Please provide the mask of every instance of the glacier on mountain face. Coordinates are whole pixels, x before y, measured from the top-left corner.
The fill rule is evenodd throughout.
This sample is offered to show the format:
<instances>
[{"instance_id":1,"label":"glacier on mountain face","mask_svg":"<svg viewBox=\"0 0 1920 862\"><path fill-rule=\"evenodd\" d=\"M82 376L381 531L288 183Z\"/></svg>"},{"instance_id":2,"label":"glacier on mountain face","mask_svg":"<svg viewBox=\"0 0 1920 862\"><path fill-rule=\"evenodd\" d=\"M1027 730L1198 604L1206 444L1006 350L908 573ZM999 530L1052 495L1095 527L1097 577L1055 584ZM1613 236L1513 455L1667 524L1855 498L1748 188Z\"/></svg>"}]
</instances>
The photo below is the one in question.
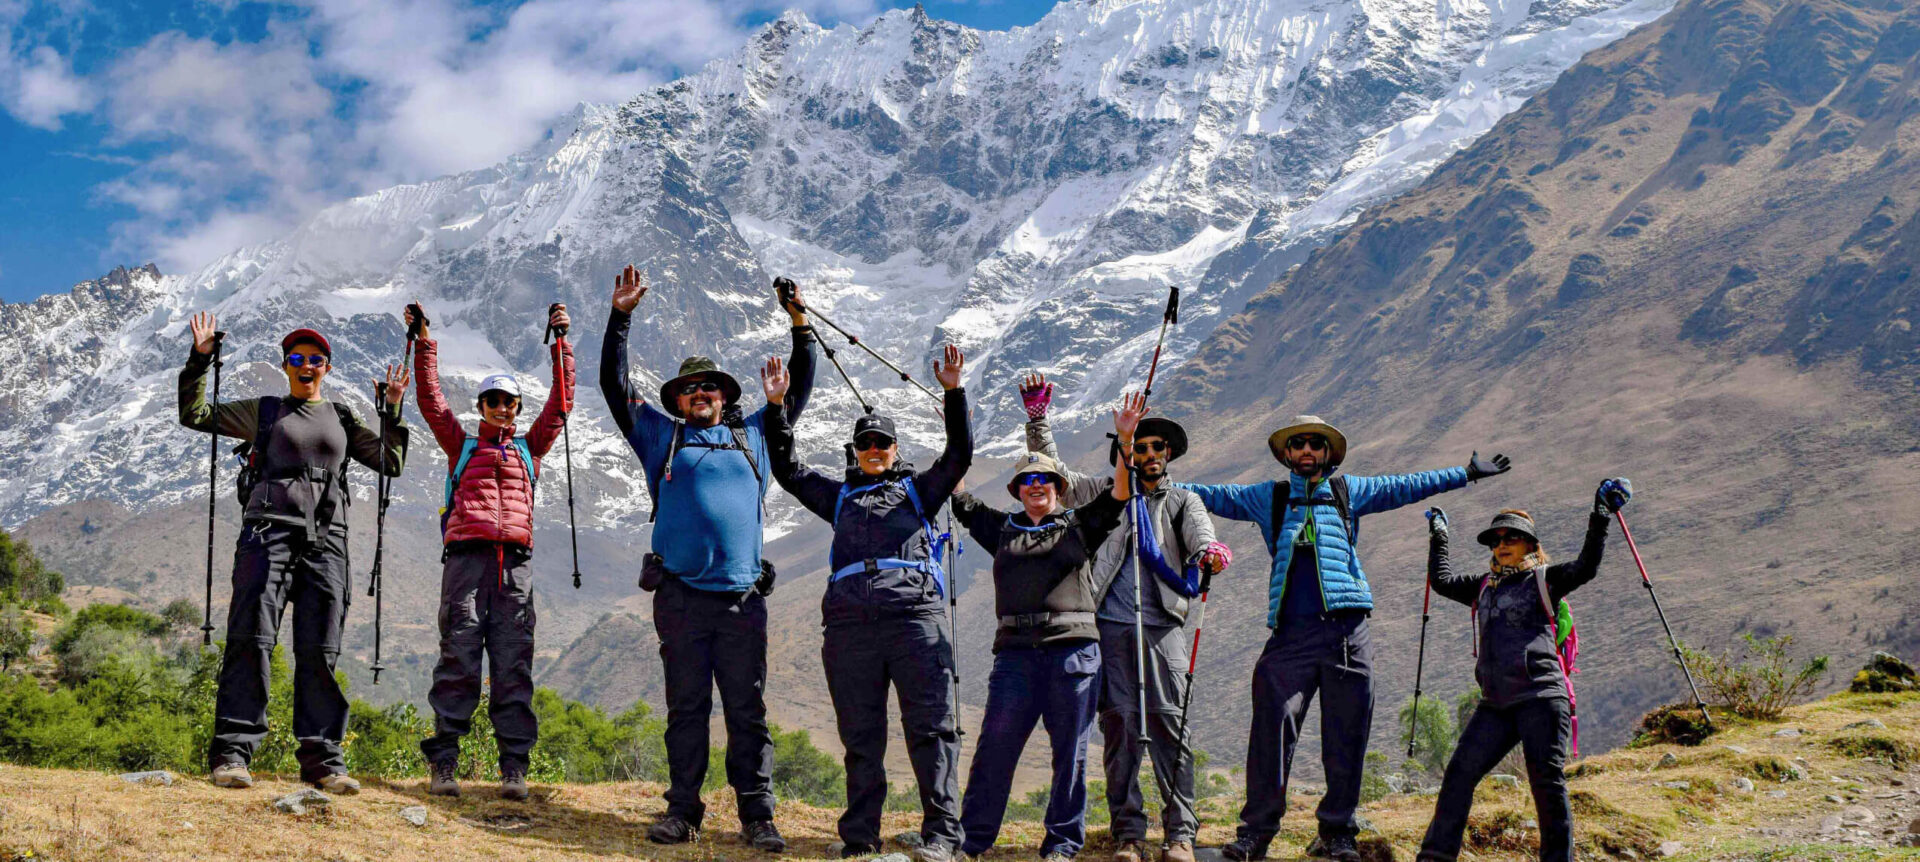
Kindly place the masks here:
<instances>
[{"instance_id":1,"label":"glacier on mountain face","mask_svg":"<svg viewBox=\"0 0 1920 862\"><path fill-rule=\"evenodd\" d=\"M775 273L796 277L819 307L930 382L933 348L946 339L964 345L983 454L1009 454L1016 447L1014 378L1029 368L1049 372L1064 386L1061 425L1070 430L1100 420L1104 405L1145 371L1167 286L1184 289L1182 326L1169 346L1176 363L1229 312L1367 205L1409 187L1589 51L1666 11L1665 0L1440 0L1106 0L1062 4L1033 26L989 33L931 19L920 9L889 12L865 27L822 28L791 12L692 76L616 106L582 105L529 150L489 168L367 194L328 208L282 239L230 253L188 274L124 271L29 304L0 307L0 452L13 467L0 492L0 523L14 524L52 505L100 497L141 510L197 497L204 478L204 440L174 425L172 388L192 311L213 308L230 332L227 398L274 389L277 336L298 324L316 324L332 337L341 369L332 392L365 413L372 404L366 381L402 351L401 305L423 301L445 341L448 392L459 404L483 374L516 368L537 403L548 380L540 337L547 303L565 300L574 310L582 390L594 389L611 277L627 262L639 264L656 285L636 314L633 363L648 387L689 352L713 353L754 392L752 364L785 348L786 326L764 286ZM584 522L603 527L637 525L649 506L637 468L595 393L583 390L573 440ZM869 398L900 419L909 457L931 455L940 429L925 397L851 348L840 357ZM817 454L832 452L859 408L823 361L815 401L800 429ZM398 493L401 507L436 505L444 460L432 445L418 445ZM541 483L542 517L558 518L561 483ZM773 532L799 523L790 507L774 507Z\"/></svg>"}]
</instances>

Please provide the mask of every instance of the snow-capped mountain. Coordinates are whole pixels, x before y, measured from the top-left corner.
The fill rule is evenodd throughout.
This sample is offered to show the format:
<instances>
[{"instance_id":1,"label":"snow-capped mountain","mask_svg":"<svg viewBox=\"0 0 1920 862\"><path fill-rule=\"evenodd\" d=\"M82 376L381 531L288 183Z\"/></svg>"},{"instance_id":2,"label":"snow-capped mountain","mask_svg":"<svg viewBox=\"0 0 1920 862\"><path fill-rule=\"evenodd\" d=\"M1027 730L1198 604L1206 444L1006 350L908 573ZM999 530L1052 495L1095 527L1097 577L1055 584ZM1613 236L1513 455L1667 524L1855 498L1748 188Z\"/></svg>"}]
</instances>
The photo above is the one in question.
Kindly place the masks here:
<instances>
[{"instance_id":1,"label":"snow-capped mountain","mask_svg":"<svg viewBox=\"0 0 1920 862\"><path fill-rule=\"evenodd\" d=\"M1014 375L1037 368L1064 383L1067 426L1083 424L1145 366L1168 285L1184 289L1182 325L1170 345L1176 363L1225 316L1363 208L1409 187L1581 57L1666 11L1669 0L1104 0L1062 3L1034 26L990 33L931 19L917 8L826 30L793 13L768 24L745 46L688 78L617 106L582 106L536 147L493 167L371 194L330 207L281 240L236 251L192 273L123 272L26 305L0 307L0 455L10 466L0 493L0 523L15 524L55 504L104 497L139 511L203 494L205 445L175 424L173 386L191 312L212 308L230 333L225 398L274 390L277 336L298 324L320 327L336 345L335 394L365 411L375 370L402 355L401 306L417 299L431 312L455 402L486 372L516 368L538 402L548 379L541 342L545 306L559 300L573 307L583 389L573 443L583 517L600 525L645 521L645 489L594 388L611 278L626 263L641 265L655 285L637 313L634 366L653 382L687 353L713 353L749 387L757 358L785 351L786 327L766 288L772 275L793 276L822 311L910 368L923 369L939 341L961 343L988 454L1012 449ZM867 397L900 418L910 449L938 433L925 397L852 348L839 357ZM803 431L826 452L858 407L825 362ZM399 491L400 506L435 504L444 461L423 438Z\"/></svg>"}]
</instances>

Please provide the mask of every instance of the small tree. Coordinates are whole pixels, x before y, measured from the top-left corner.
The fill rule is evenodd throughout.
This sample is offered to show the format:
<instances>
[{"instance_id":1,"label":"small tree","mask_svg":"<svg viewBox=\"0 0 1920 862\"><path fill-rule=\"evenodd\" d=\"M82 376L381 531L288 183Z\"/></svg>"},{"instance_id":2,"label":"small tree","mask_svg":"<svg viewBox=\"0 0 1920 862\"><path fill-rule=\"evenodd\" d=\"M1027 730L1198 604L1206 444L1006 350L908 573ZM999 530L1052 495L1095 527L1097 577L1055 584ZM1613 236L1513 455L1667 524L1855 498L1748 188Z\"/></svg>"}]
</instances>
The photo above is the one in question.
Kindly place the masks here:
<instances>
[{"instance_id":1,"label":"small tree","mask_svg":"<svg viewBox=\"0 0 1920 862\"><path fill-rule=\"evenodd\" d=\"M1458 732L1452 712L1436 699L1423 699L1417 705L1410 700L1399 713L1400 741L1402 746L1413 743L1411 761L1436 777L1441 774L1457 740Z\"/></svg>"},{"instance_id":2,"label":"small tree","mask_svg":"<svg viewBox=\"0 0 1920 862\"><path fill-rule=\"evenodd\" d=\"M29 655L34 639L34 628L20 607L11 605L0 610L0 670L10 670L14 660L23 660Z\"/></svg>"},{"instance_id":3,"label":"small tree","mask_svg":"<svg viewBox=\"0 0 1920 862\"><path fill-rule=\"evenodd\" d=\"M1716 656L1681 644L1680 648L1687 667L1709 691L1712 698L1727 710L1744 717L1763 720L1776 718L1795 701L1813 691L1828 668L1829 656L1815 655L1793 669L1787 653L1793 642L1791 635L1763 638L1750 633L1743 636L1749 660L1737 662L1731 653Z\"/></svg>"},{"instance_id":4,"label":"small tree","mask_svg":"<svg viewBox=\"0 0 1920 862\"><path fill-rule=\"evenodd\" d=\"M202 609L189 600L185 599L176 599L165 606L161 616L174 630L197 629L202 619Z\"/></svg>"}]
</instances>

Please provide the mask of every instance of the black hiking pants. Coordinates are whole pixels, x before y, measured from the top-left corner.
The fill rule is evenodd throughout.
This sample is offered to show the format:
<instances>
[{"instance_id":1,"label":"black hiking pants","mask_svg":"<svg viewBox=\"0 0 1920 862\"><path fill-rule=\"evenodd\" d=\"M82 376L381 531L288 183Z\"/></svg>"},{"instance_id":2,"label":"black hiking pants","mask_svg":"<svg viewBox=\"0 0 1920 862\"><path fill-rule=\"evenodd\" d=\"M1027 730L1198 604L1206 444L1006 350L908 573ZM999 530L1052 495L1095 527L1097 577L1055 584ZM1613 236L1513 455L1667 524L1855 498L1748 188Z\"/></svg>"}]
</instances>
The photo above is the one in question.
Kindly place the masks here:
<instances>
[{"instance_id":1,"label":"black hiking pants","mask_svg":"<svg viewBox=\"0 0 1920 862\"><path fill-rule=\"evenodd\" d=\"M1544 862L1572 862L1572 820L1565 774L1566 757L1571 736L1571 714L1565 698L1547 697L1524 701L1507 708L1495 708L1483 702L1467 721L1445 770L1434 814L1417 859L1452 862L1459 856L1475 787L1517 743L1522 748L1540 830L1540 859Z\"/></svg>"},{"instance_id":2,"label":"black hiking pants","mask_svg":"<svg viewBox=\"0 0 1920 862\"><path fill-rule=\"evenodd\" d=\"M341 743L347 726L348 702L334 676L351 589L345 529L324 531L316 542L304 528L255 519L244 523L237 543L224 653L216 696L214 734L209 747L210 767L235 762L248 765L268 730L268 706L272 656L285 606L293 603L293 732L302 781L312 781L347 770Z\"/></svg>"},{"instance_id":3,"label":"black hiking pants","mask_svg":"<svg viewBox=\"0 0 1920 862\"><path fill-rule=\"evenodd\" d=\"M1099 723L1103 738L1103 770L1106 777L1106 800L1111 820L1110 830L1115 842L1146 841L1150 824L1138 774L1148 753L1162 804L1161 817L1165 843L1193 842L1199 825L1194 808L1194 763L1179 709L1185 694L1185 669L1190 651L1184 628L1169 626L1146 626L1148 738L1141 741L1134 626L1102 619L1097 623L1101 638L1102 661Z\"/></svg>"},{"instance_id":4,"label":"black hiking pants","mask_svg":"<svg viewBox=\"0 0 1920 862\"><path fill-rule=\"evenodd\" d=\"M1352 836L1374 703L1370 636L1365 611L1307 617L1285 617L1269 639L1253 671L1253 708L1246 767L1248 799L1241 812L1238 837L1259 841L1271 840L1285 811L1287 781L1305 713L1316 693L1321 695L1322 758L1328 789L1316 811L1321 836Z\"/></svg>"},{"instance_id":5,"label":"black hiking pants","mask_svg":"<svg viewBox=\"0 0 1920 862\"><path fill-rule=\"evenodd\" d=\"M958 806L958 728L953 714L952 655L942 616L888 616L859 625L830 626L825 630L822 657L843 749L847 783L847 809L838 822L838 834L848 846L881 844L881 816L888 788L884 760L888 737L887 693L890 684L898 698L908 754L918 788L922 812L921 837L926 844L957 848L961 840Z\"/></svg>"},{"instance_id":6,"label":"black hiking pants","mask_svg":"<svg viewBox=\"0 0 1920 862\"><path fill-rule=\"evenodd\" d=\"M531 589L530 552L521 546L490 542L466 542L449 549L444 562L439 616L440 654L427 700L435 716L435 735L421 742L422 751L429 763L458 759L460 739L469 731L485 677L490 679L489 715L497 744L500 767L526 769L537 734L532 673L535 618Z\"/></svg>"},{"instance_id":7,"label":"black hiking pants","mask_svg":"<svg viewBox=\"0 0 1920 862\"><path fill-rule=\"evenodd\" d=\"M719 688L727 736L725 762L728 784L734 789L741 824L772 820L775 802L771 786L774 747L766 717L764 694L767 671L767 608L763 597L751 591L743 594L710 592L690 587L669 577L654 594L654 614L664 672L668 716L665 737L669 766L668 813L698 827L705 813L700 793L709 763L709 725L714 687Z\"/></svg>"}]
</instances>

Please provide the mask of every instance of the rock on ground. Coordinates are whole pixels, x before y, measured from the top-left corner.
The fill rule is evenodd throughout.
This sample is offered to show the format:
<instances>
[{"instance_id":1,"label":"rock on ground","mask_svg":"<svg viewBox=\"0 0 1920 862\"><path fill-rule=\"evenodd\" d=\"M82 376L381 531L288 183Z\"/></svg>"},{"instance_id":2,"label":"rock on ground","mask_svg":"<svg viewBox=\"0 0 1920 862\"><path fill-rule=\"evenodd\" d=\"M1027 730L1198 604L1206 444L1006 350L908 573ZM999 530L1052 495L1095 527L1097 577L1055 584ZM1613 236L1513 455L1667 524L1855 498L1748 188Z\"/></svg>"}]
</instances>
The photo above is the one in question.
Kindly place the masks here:
<instances>
[{"instance_id":1,"label":"rock on ground","mask_svg":"<svg viewBox=\"0 0 1920 862\"><path fill-rule=\"evenodd\" d=\"M120 774L120 778L128 783L152 786L171 786L174 782L174 778L169 772L163 770Z\"/></svg>"},{"instance_id":2,"label":"rock on ground","mask_svg":"<svg viewBox=\"0 0 1920 862\"><path fill-rule=\"evenodd\" d=\"M398 812L400 817L416 827L424 827L428 819L428 812L426 807L417 805L403 808Z\"/></svg>"},{"instance_id":3,"label":"rock on ground","mask_svg":"<svg viewBox=\"0 0 1920 862\"><path fill-rule=\"evenodd\" d=\"M331 804L331 798L326 794L314 788L306 788L286 795L273 802L273 807L277 810L296 815L304 815L310 807L323 808Z\"/></svg>"}]
</instances>

